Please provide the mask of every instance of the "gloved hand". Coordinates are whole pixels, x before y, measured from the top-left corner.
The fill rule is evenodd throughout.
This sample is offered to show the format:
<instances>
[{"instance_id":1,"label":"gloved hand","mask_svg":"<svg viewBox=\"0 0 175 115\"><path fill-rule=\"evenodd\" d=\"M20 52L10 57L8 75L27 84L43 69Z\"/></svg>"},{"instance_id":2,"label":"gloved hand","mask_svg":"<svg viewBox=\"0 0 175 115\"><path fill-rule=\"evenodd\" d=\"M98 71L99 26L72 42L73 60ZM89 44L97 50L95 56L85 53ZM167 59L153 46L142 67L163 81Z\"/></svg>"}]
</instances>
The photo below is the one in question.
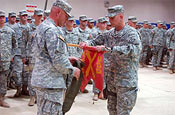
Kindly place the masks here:
<instances>
[{"instance_id":1,"label":"gloved hand","mask_svg":"<svg viewBox=\"0 0 175 115\"><path fill-rule=\"evenodd\" d=\"M78 80L80 76L80 69L76 67L72 67L74 68L74 71L73 76Z\"/></svg>"}]
</instances>

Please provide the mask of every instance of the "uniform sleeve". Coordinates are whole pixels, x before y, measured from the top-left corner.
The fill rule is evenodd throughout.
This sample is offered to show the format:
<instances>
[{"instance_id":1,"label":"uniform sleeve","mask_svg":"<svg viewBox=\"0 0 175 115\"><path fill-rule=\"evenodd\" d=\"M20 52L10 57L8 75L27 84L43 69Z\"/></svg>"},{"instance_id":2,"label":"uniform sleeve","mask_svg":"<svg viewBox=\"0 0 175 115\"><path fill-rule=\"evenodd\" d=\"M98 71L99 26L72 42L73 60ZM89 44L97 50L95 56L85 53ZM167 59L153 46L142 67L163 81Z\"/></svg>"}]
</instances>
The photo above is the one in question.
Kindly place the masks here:
<instances>
[{"instance_id":1,"label":"uniform sleeve","mask_svg":"<svg viewBox=\"0 0 175 115\"><path fill-rule=\"evenodd\" d=\"M59 35L52 31L47 31L45 35L46 35L45 37L46 41L46 45L49 55L51 59L52 60L50 60L54 67L62 74L69 74L73 75L74 70L73 67L70 62L68 58L67 51L67 47L65 43L61 40L60 41Z\"/></svg>"},{"instance_id":2,"label":"uniform sleeve","mask_svg":"<svg viewBox=\"0 0 175 115\"><path fill-rule=\"evenodd\" d=\"M142 49L140 39L138 34L136 33L138 32L131 32L128 34L128 38L126 38L130 41L126 44L125 44L118 46L114 46L112 50L112 53L116 53L120 55L127 56L127 57L129 56L136 57L140 55L141 47Z\"/></svg>"},{"instance_id":3,"label":"uniform sleeve","mask_svg":"<svg viewBox=\"0 0 175 115\"><path fill-rule=\"evenodd\" d=\"M101 34L99 35L94 39L88 42L88 44L92 46L103 45L105 44L105 35Z\"/></svg>"},{"instance_id":4,"label":"uniform sleeve","mask_svg":"<svg viewBox=\"0 0 175 115\"><path fill-rule=\"evenodd\" d=\"M16 35L14 30L12 30L12 56L11 54L12 58L11 56L12 59L16 54L16 50L18 46L16 38Z\"/></svg>"}]
</instances>

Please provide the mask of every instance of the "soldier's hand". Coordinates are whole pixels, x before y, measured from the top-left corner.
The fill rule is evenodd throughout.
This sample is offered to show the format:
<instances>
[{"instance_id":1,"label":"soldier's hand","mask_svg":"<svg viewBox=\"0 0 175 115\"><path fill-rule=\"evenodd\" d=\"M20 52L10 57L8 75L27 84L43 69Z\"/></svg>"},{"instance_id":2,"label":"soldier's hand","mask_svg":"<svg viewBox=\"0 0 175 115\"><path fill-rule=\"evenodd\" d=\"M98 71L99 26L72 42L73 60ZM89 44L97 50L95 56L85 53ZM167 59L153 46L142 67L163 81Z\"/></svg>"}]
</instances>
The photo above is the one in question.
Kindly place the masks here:
<instances>
[{"instance_id":1,"label":"soldier's hand","mask_svg":"<svg viewBox=\"0 0 175 115\"><path fill-rule=\"evenodd\" d=\"M13 62L13 58L11 58L11 62Z\"/></svg>"},{"instance_id":2,"label":"soldier's hand","mask_svg":"<svg viewBox=\"0 0 175 115\"><path fill-rule=\"evenodd\" d=\"M27 59L23 58L22 59L23 64L27 63L26 62L26 60Z\"/></svg>"},{"instance_id":3,"label":"soldier's hand","mask_svg":"<svg viewBox=\"0 0 175 115\"><path fill-rule=\"evenodd\" d=\"M83 42L80 43L80 48L83 49L86 45L87 47L87 43Z\"/></svg>"},{"instance_id":4,"label":"soldier's hand","mask_svg":"<svg viewBox=\"0 0 175 115\"><path fill-rule=\"evenodd\" d=\"M103 51L105 51L105 46L101 45L102 46L96 46L96 48L98 52Z\"/></svg>"},{"instance_id":5,"label":"soldier's hand","mask_svg":"<svg viewBox=\"0 0 175 115\"><path fill-rule=\"evenodd\" d=\"M74 71L73 76L78 80L80 76L80 70L81 69L74 67Z\"/></svg>"},{"instance_id":6,"label":"soldier's hand","mask_svg":"<svg viewBox=\"0 0 175 115\"><path fill-rule=\"evenodd\" d=\"M74 61L80 60L78 58L74 57L69 57L69 59L72 65L76 62Z\"/></svg>"}]
</instances>

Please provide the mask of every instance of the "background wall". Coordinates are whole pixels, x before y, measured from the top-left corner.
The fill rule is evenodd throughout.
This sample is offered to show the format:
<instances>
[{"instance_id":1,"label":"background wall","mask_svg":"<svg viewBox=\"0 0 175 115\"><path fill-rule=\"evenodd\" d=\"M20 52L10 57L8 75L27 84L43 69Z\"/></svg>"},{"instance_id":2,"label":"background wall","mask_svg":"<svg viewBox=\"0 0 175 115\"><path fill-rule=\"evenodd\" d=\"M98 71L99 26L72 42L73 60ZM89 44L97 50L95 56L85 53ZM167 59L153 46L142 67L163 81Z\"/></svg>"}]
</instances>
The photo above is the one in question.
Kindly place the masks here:
<instances>
[{"instance_id":1,"label":"background wall","mask_svg":"<svg viewBox=\"0 0 175 115\"><path fill-rule=\"evenodd\" d=\"M142 21L146 19L152 22L156 22L158 20L166 21L169 22L174 20L175 22L175 0L107 0L110 2L110 6L117 5L115 4L120 4L124 5L125 11L125 20L127 20L127 17L131 15L133 15L137 16L139 21ZM95 19L99 18L97 17L105 16L107 13L107 11L105 7L104 6L104 0L67 0L72 6L73 7L72 14L73 15L77 18L81 15L84 14ZM15 11L17 14L19 11L20 10L25 9L25 5L28 4L35 4L39 7L38 8L44 9L45 0L0 0L0 9L5 11L7 12L11 11ZM50 8L55 0L48 0L48 5L47 9L51 9Z\"/></svg>"}]
</instances>

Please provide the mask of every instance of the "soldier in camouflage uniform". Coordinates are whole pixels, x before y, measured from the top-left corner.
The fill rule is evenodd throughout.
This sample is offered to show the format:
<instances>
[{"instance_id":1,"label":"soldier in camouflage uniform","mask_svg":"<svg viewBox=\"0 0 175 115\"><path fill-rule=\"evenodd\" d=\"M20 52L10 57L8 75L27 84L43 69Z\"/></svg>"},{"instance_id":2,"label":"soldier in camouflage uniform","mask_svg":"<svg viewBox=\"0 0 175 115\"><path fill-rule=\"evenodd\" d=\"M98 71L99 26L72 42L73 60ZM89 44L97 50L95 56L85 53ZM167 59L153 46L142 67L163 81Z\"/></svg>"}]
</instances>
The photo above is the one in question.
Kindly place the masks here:
<instances>
[{"instance_id":1,"label":"soldier in camouflage uniform","mask_svg":"<svg viewBox=\"0 0 175 115\"><path fill-rule=\"evenodd\" d=\"M137 19L135 16L129 16L128 19L128 25L136 29Z\"/></svg>"},{"instance_id":2,"label":"soldier in camouflage uniform","mask_svg":"<svg viewBox=\"0 0 175 115\"><path fill-rule=\"evenodd\" d=\"M90 33L93 39L94 38L95 38L97 31L97 29L94 24L95 22L95 20L91 18L88 18L88 30Z\"/></svg>"},{"instance_id":3,"label":"soldier in camouflage uniform","mask_svg":"<svg viewBox=\"0 0 175 115\"><path fill-rule=\"evenodd\" d=\"M169 66L168 64L169 73L171 74L175 73L175 28L174 28L170 31L172 32L168 34L172 34L171 35L168 40L167 42L167 46L169 51Z\"/></svg>"},{"instance_id":4,"label":"soldier in camouflage uniform","mask_svg":"<svg viewBox=\"0 0 175 115\"><path fill-rule=\"evenodd\" d=\"M122 5L115 5L117 6L109 7L108 10L108 15L110 23L115 27L115 29L99 36L94 40L90 43L93 45L104 45L111 48L111 52L106 53L105 56L106 60L105 61L105 69L108 69L107 76L108 101L108 107L109 115L129 115L135 104L136 103L138 82L138 73L137 75L139 61L139 57L141 50L141 42L138 34L136 30L128 25L125 25L124 20L124 9ZM81 43L81 47L82 47L86 44Z\"/></svg>"},{"instance_id":5,"label":"soldier in camouflage uniform","mask_svg":"<svg viewBox=\"0 0 175 115\"><path fill-rule=\"evenodd\" d=\"M106 30L108 30L108 31L112 29L113 28L110 22L108 20Z\"/></svg>"},{"instance_id":6,"label":"soldier in camouflage uniform","mask_svg":"<svg viewBox=\"0 0 175 115\"><path fill-rule=\"evenodd\" d=\"M90 32L87 26L87 20L88 20L86 15L82 15L79 17L80 25L80 26L76 28L76 30L79 34L79 42L86 42L87 40L92 38L92 35L91 37Z\"/></svg>"},{"instance_id":7,"label":"soldier in camouflage uniform","mask_svg":"<svg viewBox=\"0 0 175 115\"><path fill-rule=\"evenodd\" d=\"M33 55L32 49L34 46L34 35L36 28L36 27L40 25L42 21L41 21L43 14L43 10L39 9L35 9L34 11L34 15L33 16L35 20L30 26L30 38L27 42L26 50L27 54L26 60L26 64L24 65L27 71L25 73L26 76L28 76L28 87L30 98L30 100L28 104L29 106L33 106L35 102L36 98L36 94L32 86L31 85L31 79L34 63L34 59L32 59L32 53Z\"/></svg>"},{"instance_id":8,"label":"soldier in camouflage uniform","mask_svg":"<svg viewBox=\"0 0 175 115\"><path fill-rule=\"evenodd\" d=\"M9 70L10 62L13 56L12 53L12 40L15 44L15 34L13 30L7 26L5 26L5 12L1 11L0 12L0 106L9 108L10 106L4 101L7 90L7 77Z\"/></svg>"},{"instance_id":9,"label":"soldier in camouflage uniform","mask_svg":"<svg viewBox=\"0 0 175 115\"><path fill-rule=\"evenodd\" d=\"M35 89L37 97L37 106L38 108L37 115L62 115L62 107L64 99L65 94L66 86L64 78L65 75L75 76L78 80L80 74L80 70L79 69L72 66L68 58L68 55L66 43L64 39L61 35L60 31L62 31L61 29L56 26L60 27L64 26L65 22L68 18L69 15L70 17L71 6L63 0L56 0L53 5L51 9L50 16L42 23L37 27L35 36L36 44L33 49L34 52L35 64L32 74L32 78L31 81L32 85Z\"/></svg>"},{"instance_id":10,"label":"soldier in camouflage uniform","mask_svg":"<svg viewBox=\"0 0 175 115\"><path fill-rule=\"evenodd\" d=\"M15 31L17 43L18 45L16 49L15 55L13 63L13 75L12 80L14 81L17 88L17 91L15 95L13 96L15 97L19 97L21 94L21 90L25 96L26 95L28 94L27 87L28 83L28 79L25 75L26 70L24 69L23 68L24 65L23 64L25 60L26 56L26 46L28 39L29 41L30 34L29 36L30 26L28 22L27 24L27 15L28 15L26 11L24 10L23 10L19 12L20 20L20 22L15 24L15 26L13 28L14 32ZM22 75L22 73L24 70L24 75Z\"/></svg>"},{"instance_id":11,"label":"soldier in camouflage uniform","mask_svg":"<svg viewBox=\"0 0 175 115\"><path fill-rule=\"evenodd\" d=\"M170 37L171 37L173 32L172 31L175 26L175 22L171 22L170 24L170 28L167 30L165 34L166 38L166 45L168 49L168 47L170 42L168 41L170 41ZM167 66L169 63L169 50L167 53Z\"/></svg>"},{"instance_id":12,"label":"soldier in camouflage uniform","mask_svg":"<svg viewBox=\"0 0 175 115\"><path fill-rule=\"evenodd\" d=\"M148 54L150 50L149 49L150 43L149 43L152 37L151 34L152 36L152 32L148 27L148 21L144 21L144 27L139 30L141 37L142 46L142 50L140 58L140 66L143 67L147 67L146 63L147 57L148 59Z\"/></svg>"},{"instance_id":13,"label":"soldier in camouflage uniform","mask_svg":"<svg viewBox=\"0 0 175 115\"><path fill-rule=\"evenodd\" d=\"M8 18L8 23L5 24L11 28L13 28L16 22L16 13L14 12L10 12Z\"/></svg>"},{"instance_id":14,"label":"soldier in camouflage uniform","mask_svg":"<svg viewBox=\"0 0 175 115\"><path fill-rule=\"evenodd\" d=\"M153 61L152 59L153 66L153 70L160 70L160 64L162 55L163 49L166 45L166 40L164 30L161 28L163 24L162 22L158 22L158 26L157 27L153 29L153 36L150 42L150 45L152 49L151 49L153 53Z\"/></svg>"},{"instance_id":15,"label":"soldier in camouflage uniform","mask_svg":"<svg viewBox=\"0 0 175 115\"><path fill-rule=\"evenodd\" d=\"M10 12L8 15L8 22L6 23L6 27L7 26L13 29L16 23L16 13L14 12ZM8 84L7 84L9 88L14 88L16 87L12 86L12 83L10 79L11 79L11 75L13 74L11 74L13 71L12 72L13 68L12 66L13 64L11 61L10 68L8 78Z\"/></svg>"},{"instance_id":16,"label":"soldier in camouflage uniform","mask_svg":"<svg viewBox=\"0 0 175 115\"><path fill-rule=\"evenodd\" d=\"M75 20L73 17L69 17L65 24L65 27L62 28L63 32L63 38L65 39L66 43L75 44L79 44L78 38L78 34L76 30L75 32L75 28L73 28L73 24ZM80 49L76 47L68 47L68 53L70 57L74 57L79 58L82 56L79 54L79 51ZM71 85L72 77L73 76L69 76L67 75L65 79L67 88Z\"/></svg>"}]
</instances>

